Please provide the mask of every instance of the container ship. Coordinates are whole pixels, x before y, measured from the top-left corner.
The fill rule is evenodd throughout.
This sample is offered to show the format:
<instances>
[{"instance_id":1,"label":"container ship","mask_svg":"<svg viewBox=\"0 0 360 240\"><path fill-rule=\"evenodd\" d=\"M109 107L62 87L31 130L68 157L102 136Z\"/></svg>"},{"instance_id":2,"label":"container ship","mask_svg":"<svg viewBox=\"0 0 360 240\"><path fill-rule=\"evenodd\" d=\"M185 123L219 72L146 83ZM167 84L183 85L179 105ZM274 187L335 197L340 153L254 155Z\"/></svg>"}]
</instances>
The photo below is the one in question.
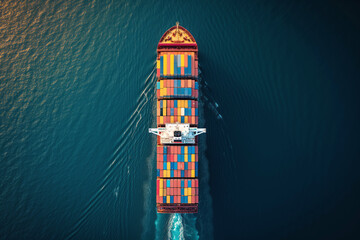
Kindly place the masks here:
<instances>
[{"instance_id":1,"label":"container ship","mask_svg":"<svg viewBox=\"0 0 360 240\"><path fill-rule=\"evenodd\" d=\"M176 23L176 25L167 30L163 35L160 40L157 47L157 80L156 84L157 100L157 128L150 128L149 132L157 135L157 157L156 200L157 212L162 213L198 213L199 196L198 163L199 159L198 154L198 135L206 132L206 128L198 128L199 117L198 104L199 87L198 76L198 47L194 38L188 30Z\"/></svg>"}]
</instances>

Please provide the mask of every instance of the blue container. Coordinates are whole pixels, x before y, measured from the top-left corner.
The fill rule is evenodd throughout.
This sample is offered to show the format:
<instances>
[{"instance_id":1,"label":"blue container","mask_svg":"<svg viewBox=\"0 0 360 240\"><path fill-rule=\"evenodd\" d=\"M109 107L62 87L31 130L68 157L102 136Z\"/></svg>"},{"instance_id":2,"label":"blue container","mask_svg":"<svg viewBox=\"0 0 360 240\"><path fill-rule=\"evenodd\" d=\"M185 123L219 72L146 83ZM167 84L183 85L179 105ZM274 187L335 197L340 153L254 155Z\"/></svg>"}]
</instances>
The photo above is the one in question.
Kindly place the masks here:
<instances>
[{"instance_id":1,"label":"blue container","mask_svg":"<svg viewBox=\"0 0 360 240\"><path fill-rule=\"evenodd\" d=\"M170 112L171 116L174 116L174 109L172 108L171 107Z\"/></svg>"},{"instance_id":2,"label":"blue container","mask_svg":"<svg viewBox=\"0 0 360 240\"><path fill-rule=\"evenodd\" d=\"M184 170L181 170L181 177L184 178L185 177Z\"/></svg>"},{"instance_id":3,"label":"blue container","mask_svg":"<svg viewBox=\"0 0 360 240\"><path fill-rule=\"evenodd\" d=\"M184 116L181 116L181 123L185 123L185 121L183 120L185 120Z\"/></svg>"},{"instance_id":4,"label":"blue container","mask_svg":"<svg viewBox=\"0 0 360 240\"><path fill-rule=\"evenodd\" d=\"M167 163L165 162L163 162L163 169L166 170L167 170Z\"/></svg>"},{"instance_id":5,"label":"blue container","mask_svg":"<svg viewBox=\"0 0 360 240\"><path fill-rule=\"evenodd\" d=\"M186 161L184 164L184 169L187 170L188 170L188 163Z\"/></svg>"},{"instance_id":6,"label":"blue container","mask_svg":"<svg viewBox=\"0 0 360 240\"><path fill-rule=\"evenodd\" d=\"M168 189L170 186L170 180L168 180L170 179L166 180L167 186Z\"/></svg>"},{"instance_id":7,"label":"blue container","mask_svg":"<svg viewBox=\"0 0 360 240\"><path fill-rule=\"evenodd\" d=\"M160 177L160 171L161 170L157 169L157 177Z\"/></svg>"},{"instance_id":8,"label":"blue container","mask_svg":"<svg viewBox=\"0 0 360 240\"><path fill-rule=\"evenodd\" d=\"M162 77L163 73L163 56L160 56L160 74Z\"/></svg>"},{"instance_id":9,"label":"blue container","mask_svg":"<svg viewBox=\"0 0 360 240\"><path fill-rule=\"evenodd\" d=\"M163 157L163 161L166 162L167 162L167 155L164 154Z\"/></svg>"},{"instance_id":10,"label":"blue container","mask_svg":"<svg viewBox=\"0 0 360 240\"><path fill-rule=\"evenodd\" d=\"M195 170L199 169L198 168L198 162L195 162Z\"/></svg>"},{"instance_id":11,"label":"blue container","mask_svg":"<svg viewBox=\"0 0 360 240\"><path fill-rule=\"evenodd\" d=\"M160 108L163 108L163 100L160 100Z\"/></svg>"},{"instance_id":12,"label":"blue container","mask_svg":"<svg viewBox=\"0 0 360 240\"><path fill-rule=\"evenodd\" d=\"M184 146L181 146L181 154L184 154Z\"/></svg>"},{"instance_id":13,"label":"blue container","mask_svg":"<svg viewBox=\"0 0 360 240\"><path fill-rule=\"evenodd\" d=\"M191 188L192 187L191 184L191 180L188 180L188 187Z\"/></svg>"},{"instance_id":14,"label":"blue container","mask_svg":"<svg viewBox=\"0 0 360 240\"><path fill-rule=\"evenodd\" d=\"M188 162L189 162L193 161L191 159L191 154L188 154Z\"/></svg>"},{"instance_id":15,"label":"blue container","mask_svg":"<svg viewBox=\"0 0 360 240\"><path fill-rule=\"evenodd\" d=\"M177 100L174 100L174 108L177 108L178 106L178 105L177 102L178 104Z\"/></svg>"},{"instance_id":16,"label":"blue container","mask_svg":"<svg viewBox=\"0 0 360 240\"><path fill-rule=\"evenodd\" d=\"M166 203L166 196L164 196L163 199L163 203Z\"/></svg>"},{"instance_id":17,"label":"blue container","mask_svg":"<svg viewBox=\"0 0 360 240\"><path fill-rule=\"evenodd\" d=\"M189 75L193 74L191 73L192 67L191 59L191 55L189 55L188 58L188 75Z\"/></svg>"},{"instance_id":18,"label":"blue container","mask_svg":"<svg viewBox=\"0 0 360 240\"><path fill-rule=\"evenodd\" d=\"M181 180L181 186L183 189L184 185L184 180ZM183 194L182 193L182 195L183 195Z\"/></svg>"},{"instance_id":19,"label":"blue container","mask_svg":"<svg viewBox=\"0 0 360 240\"><path fill-rule=\"evenodd\" d=\"M185 199L184 203L188 203L188 196L184 196L184 201Z\"/></svg>"},{"instance_id":20,"label":"blue container","mask_svg":"<svg viewBox=\"0 0 360 240\"><path fill-rule=\"evenodd\" d=\"M195 170L195 177L198 177L198 170Z\"/></svg>"},{"instance_id":21,"label":"blue container","mask_svg":"<svg viewBox=\"0 0 360 240\"><path fill-rule=\"evenodd\" d=\"M167 147L164 146L163 149L163 153L167 153Z\"/></svg>"},{"instance_id":22,"label":"blue container","mask_svg":"<svg viewBox=\"0 0 360 240\"><path fill-rule=\"evenodd\" d=\"M174 59L174 75L176 76L178 74L177 71L177 59L178 59L175 54Z\"/></svg>"},{"instance_id":23,"label":"blue container","mask_svg":"<svg viewBox=\"0 0 360 240\"><path fill-rule=\"evenodd\" d=\"M195 82L195 89L198 89L198 82Z\"/></svg>"},{"instance_id":24,"label":"blue container","mask_svg":"<svg viewBox=\"0 0 360 240\"><path fill-rule=\"evenodd\" d=\"M177 170L177 162L174 162L174 169Z\"/></svg>"},{"instance_id":25,"label":"blue container","mask_svg":"<svg viewBox=\"0 0 360 240\"><path fill-rule=\"evenodd\" d=\"M157 89L160 89L160 82L157 82Z\"/></svg>"},{"instance_id":26,"label":"blue container","mask_svg":"<svg viewBox=\"0 0 360 240\"><path fill-rule=\"evenodd\" d=\"M174 175L174 170L171 170L170 173L170 177L172 177L173 179Z\"/></svg>"},{"instance_id":27,"label":"blue container","mask_svg":"<svg viewBox=\"0 0 360 240\"><path fill-rule=\"evenodd\" d=\"M193 89L189 88L189 96L192 96L192 90Z\"/></svg>"},{"instance_id":28,"label":"blue container","mask_svg":"<svg viewBox=\"0 0 360 240\"><path fill-rule=\"evenodd\" d=\"M198 108L196 108L195 111L195 116L198 116Z\"/></svg>"},{"instance_id":29,"label":"blue container","mask_svg":"<svg viewBox=\"0 0 360 240\"><path fill-rule=\"evenodd\" d=\"M177 62L177 67L180 67L181 63L181 55L179 55L181 54L177 55L177 59L178 57Z\"/></svg>"},{"instance_id":30,"label":"blue container","mask_svg":"<svg viewBox=\"0 0 360 240\"><path fill-rule=\"evenodd\" d=\"M184 195L184 188L181 188L181 195Z\"/></svg>"},{"instance_id":31,"label":"blue container","mask_svg":"<svg viewBox=\"0 0 360 240\"><path fill-rule=\"evenodd\" d=\"M170 196L170 203L174 203L174 196Z\"/></svg>"}]
</instances>

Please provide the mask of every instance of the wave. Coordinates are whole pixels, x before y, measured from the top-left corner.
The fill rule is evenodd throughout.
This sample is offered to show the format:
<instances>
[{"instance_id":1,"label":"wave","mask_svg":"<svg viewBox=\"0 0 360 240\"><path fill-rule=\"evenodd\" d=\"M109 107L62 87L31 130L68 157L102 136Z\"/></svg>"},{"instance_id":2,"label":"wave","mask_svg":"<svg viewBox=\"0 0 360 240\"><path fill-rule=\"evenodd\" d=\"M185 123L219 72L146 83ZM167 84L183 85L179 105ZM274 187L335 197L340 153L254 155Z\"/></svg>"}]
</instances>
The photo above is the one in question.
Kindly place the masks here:
<instances>
[{"instance_id":1,"label":"wave","mask_svg":"<svg viewBox=\"0 0 360 240\"><path fill-rule=\"evenodd\" d=\"M94 193L82 211L81 216L68 234L64 239L72 239L80 230L90 215L100 204L104 196L105 191L118 174L121 171L123 176L128 176L127 179L122 179L122 181L128 180L130 184L119 184L113 191L116 198L120 194L125 201L121 201L126 207L128 209L131 203L126 199L129 199L129 188L132 181L129 178L135 178L131 174L130 168L132 160L128 153L132 144L134 147L134 142L140 141L138 139L134 139L136 131L139 131L140 126L145 127L139 123L143 120L144 108L150 101L149 96L152 95L148 93L153 90L155 78L155 66L152 71L145 80L143 90L137 100L137 103L135 108L121 132L122 132L116 143L116 147L112 154L107 162L109 163L106 169L102 180L99 186L98 191ZM126 236L128 227L126 219L129 217L129 213L121 213L121 226L120 226L122 234Z\"/></svg>"}]
</instances>

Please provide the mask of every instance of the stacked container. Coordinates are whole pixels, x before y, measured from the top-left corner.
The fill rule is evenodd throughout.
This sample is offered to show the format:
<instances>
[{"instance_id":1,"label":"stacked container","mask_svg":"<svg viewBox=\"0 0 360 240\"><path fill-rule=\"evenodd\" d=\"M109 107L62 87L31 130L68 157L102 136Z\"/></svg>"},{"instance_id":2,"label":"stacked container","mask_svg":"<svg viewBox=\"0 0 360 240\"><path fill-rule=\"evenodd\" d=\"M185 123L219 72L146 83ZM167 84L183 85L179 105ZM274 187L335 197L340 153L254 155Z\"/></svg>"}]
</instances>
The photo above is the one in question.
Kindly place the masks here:
<instances>
[{"instance_id":1,"label":"stacked container","mask_svg":"<svg viewBox=\"0 0 360 240\"><path fill-rule=\"evenodd\" d=\"M194 126L198 124L198 100L170 99L172 100L157 100L157 125L162 126L167 123L188 123Z\"/></svg>"},{"instance_id":2,"label":"stacked container","mask_svg":"<svg viewBox=\"0 0 360 240\"><path fill-rule=\"evenodd\" d=\"M158 57L157 66L157 77L171 78L180 76L183 77L198 77L197 59L195 59L195 52L161 52Z\"/></svg>"},{"instance_id":3,"label":"stacked container","mask_svg":"<svg viewBox=\"0 0 360 240\"><path fill-rule=\"evenodd\" d=\"M183 146L177 145L163 146L161 145L157 147L157 177L166 178L193 178L198 177L198 146L189 146L185 145Z\"/></svg>"},{"instance_id":4,"label":"stacked container","mask_svg":"<svg viewBox=\"0 0 360 240\"><path fill-rule=\"evenodd\" d=\"M197 45L193 37L185 28L178 26L174 26L165 33L158 44L157 69L157 126L162 128L168 123L188 123L192 127L197 127L199 119L198 104L199 89L198 80L198 56ZM197 144L189 145L180 144L162 145L158 137L157 156L157 164L156 197L157 211L161 213L194 213L198 212L199 194L198 167L198 148Z\"/></svg>"},{"instance_id":5,"label":"stacked container","mask_svg":"<svg viewBox=\"0 0 360 240\"><path fill-rule=\"evenodd\" d=\"M198 82L192 79L164 79L166 80L161 80L157 82L157 96L159 99L168 98L188 98L197 99L198 97Z\"/></svg>"},{"instance_id":6,"label":"stacked container","mask_svg":"<svg viewBox=\"0 0 360 240\"><path fill-rule=\"evenodd\" d=\"M198 179L157 179L157 203L184 204L190 204L195 203L196 205L199 201Z\"/></svg>"}]
</instances>

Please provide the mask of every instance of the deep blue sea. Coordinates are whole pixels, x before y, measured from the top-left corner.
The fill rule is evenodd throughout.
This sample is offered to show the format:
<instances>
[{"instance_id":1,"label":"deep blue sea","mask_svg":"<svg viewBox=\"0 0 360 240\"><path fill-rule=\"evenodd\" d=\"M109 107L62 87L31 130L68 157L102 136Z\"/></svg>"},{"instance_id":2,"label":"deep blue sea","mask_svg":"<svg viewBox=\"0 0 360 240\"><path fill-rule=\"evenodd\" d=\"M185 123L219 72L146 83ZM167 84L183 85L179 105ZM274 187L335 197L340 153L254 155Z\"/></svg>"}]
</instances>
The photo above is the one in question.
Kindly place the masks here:
<instances>
[{"instance_id":1,"label":"deep blue sea","mask_svg":"<svg viewBox=\"0 0 360 240\"><path fill-rule=\"evenodd\" d=\"M347 1L216 1L84 0L0 0L0 239L206 239L360 239L360 4ZM155 204L156 138L148 133L148 127L155 127L156 101L155 87L156 48L160 36L177 21L192 33L199 47L201 117L200 126L207 128L207 134L200 137L200 210L198 214L157 214Z\"/></svg>"}]
</instances>

